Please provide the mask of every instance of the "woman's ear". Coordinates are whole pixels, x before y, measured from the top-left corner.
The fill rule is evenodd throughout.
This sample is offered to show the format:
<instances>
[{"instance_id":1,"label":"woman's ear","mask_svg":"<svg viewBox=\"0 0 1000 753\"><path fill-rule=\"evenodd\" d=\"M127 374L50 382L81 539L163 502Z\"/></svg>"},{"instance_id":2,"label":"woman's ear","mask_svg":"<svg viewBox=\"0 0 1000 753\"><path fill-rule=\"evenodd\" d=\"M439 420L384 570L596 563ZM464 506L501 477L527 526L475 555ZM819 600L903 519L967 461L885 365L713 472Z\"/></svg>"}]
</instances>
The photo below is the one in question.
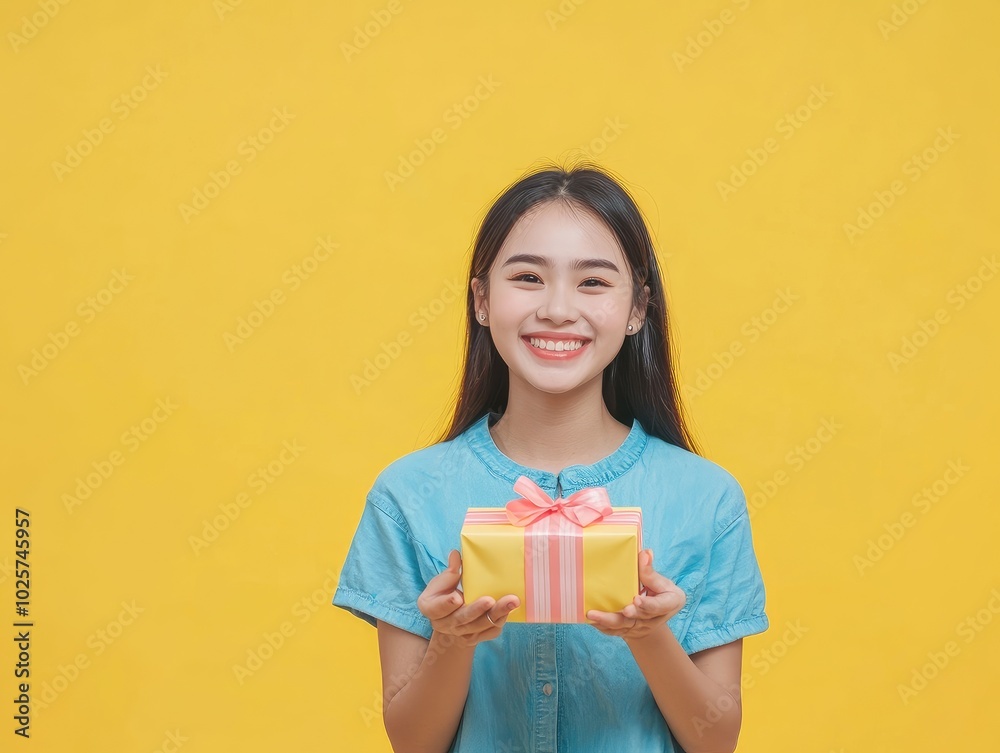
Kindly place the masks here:
<instances>
[{"instance_id":1,"label":"woman's ear","mask_svg":"<svg viewBox=\"0 0 1000 753\"><path fill-rule=\"evenodd\" d=\"M633 309L633 316L636 321L634 325L635 333L643 326L646 318L650 296L649 286L645 285L641 296L639 305Z\"/></svg>"},{"instance_id":2,"label":"woman's ear","mask_svg":"<svg viewBox=\"0 0 1000 753\"><path fill-rule=\"evenodd\" d=\"M483 291L483 287L481 281L477 278L473 278L470 284L473 295L473 303L474 317L477 322L484 325L488 322L489 315L488 308ZM481 315L485 314L485 318Z\"/></svg>"}]
</instances>

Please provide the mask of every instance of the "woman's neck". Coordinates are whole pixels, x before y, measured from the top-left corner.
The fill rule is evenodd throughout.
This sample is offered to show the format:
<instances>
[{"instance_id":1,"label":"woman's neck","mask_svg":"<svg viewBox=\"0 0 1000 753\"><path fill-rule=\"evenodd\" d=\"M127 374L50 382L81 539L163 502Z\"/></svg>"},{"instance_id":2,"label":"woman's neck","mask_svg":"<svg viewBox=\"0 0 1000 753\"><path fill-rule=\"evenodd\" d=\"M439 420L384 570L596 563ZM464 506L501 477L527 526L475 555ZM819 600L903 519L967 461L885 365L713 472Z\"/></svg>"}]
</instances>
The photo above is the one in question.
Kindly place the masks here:
<instances>
[{"instance_id":1,"label":"woman's neck","mask_svg":"<svg viewBox=\"0 0 1000 753\"><path fill-rule=\"evenodd\" d=\"M494 442L502 453L518 464L557 474L570 465L591 465L614 453L627 437L631 428L613 418L602 401L593 409L585 409L578 405L574 406L509 404L504 413L490 429Z\"/></svg>"}]
</instances>

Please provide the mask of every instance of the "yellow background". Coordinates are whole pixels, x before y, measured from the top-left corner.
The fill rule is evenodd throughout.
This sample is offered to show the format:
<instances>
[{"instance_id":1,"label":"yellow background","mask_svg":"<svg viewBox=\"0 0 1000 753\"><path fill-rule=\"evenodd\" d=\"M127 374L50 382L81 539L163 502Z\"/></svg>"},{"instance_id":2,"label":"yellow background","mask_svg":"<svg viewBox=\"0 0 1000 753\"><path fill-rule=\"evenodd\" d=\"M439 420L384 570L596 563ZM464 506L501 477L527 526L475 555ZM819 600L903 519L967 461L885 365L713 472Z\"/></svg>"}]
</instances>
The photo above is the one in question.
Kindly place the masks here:
<instances>
[{"instance_id":1,"label":"yellow background","mask_svg":"<svg viewBox=\"0 0 1000 753\"><path fill-rule=\"evenodd\" d=\"M997 533L996 328L1000 282L981 262L996 255L998 6L995 2L707 2L461 3L72 2L9 0L3 7L0 231L5 487L0 613L13 619L14 508L31 513L32 693L63 688L32 720L30 741L14 737L11 701L4 704L3 744L44 751L171 751L345 750L385 751L375 630L328 603L369 486L385 464L437 438L452 404L461 354L464 279L475 225L500 189L543 161L589 155L627 180L653 229L665 268L685 385L708 384L688 401L704 451L757 495L753 525L772 628L745 641L745 720L739 750L777 752L985 750L1000 736L994 691L1000 666ZM118 465L77 506L65 499L115 452ZM0 637L1 697L14 698L13 641ZM952 642L946 665L905 703L899 688L912 682ZM383 352L392 352L367 386L351 383ZM878 217L859 235L844 229L871 205ZM248 317L258 323L242 343L225 340ZM890 361L908 338L920 343L902 365ZM737 191L719 191L734 171L746 173ZM212 196L193 214L182 209L206 189ZM914 499L938 482L934 504Z\"/></svg>"}]
</instances>

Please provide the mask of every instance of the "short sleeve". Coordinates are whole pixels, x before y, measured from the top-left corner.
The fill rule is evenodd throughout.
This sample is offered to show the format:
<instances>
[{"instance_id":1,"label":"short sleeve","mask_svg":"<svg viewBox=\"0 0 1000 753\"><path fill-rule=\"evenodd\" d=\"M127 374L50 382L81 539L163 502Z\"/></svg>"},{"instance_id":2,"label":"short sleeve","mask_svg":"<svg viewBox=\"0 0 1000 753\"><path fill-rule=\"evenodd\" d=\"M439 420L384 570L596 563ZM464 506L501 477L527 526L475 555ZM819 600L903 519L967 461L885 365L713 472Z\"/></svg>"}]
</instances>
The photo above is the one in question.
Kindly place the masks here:
<instances>
[{"instance_id":1,"label":"short sleeve","mask_svg":"<svg viewBox=\"0 0 1000 753\"><path fill-rule=\"evenodd\" d=\"M430 640L432 633L430 622L418 609L417 600L431 578L447 566L437 565L424 546L412 538L405 519L389 496L373 488L368 495L364 509L345 561L332 603L375 626L378 619Z\"/></svg>"},{"instance_id":2,"label":"short sleeve","mask_svg":"<svg viewBox=\"0 0 1000 753\"><path fill-rule=\"evenodd\" d=\"M765 591L762 576L753 546L749 516L744 491L736 484L724 508L733 518L716 537L711 547L703 591L694 611L687 631L681 643L688 654L729 643L743 637L765 631L770 626L765 610Z\"/></svg>"}]
</instances>

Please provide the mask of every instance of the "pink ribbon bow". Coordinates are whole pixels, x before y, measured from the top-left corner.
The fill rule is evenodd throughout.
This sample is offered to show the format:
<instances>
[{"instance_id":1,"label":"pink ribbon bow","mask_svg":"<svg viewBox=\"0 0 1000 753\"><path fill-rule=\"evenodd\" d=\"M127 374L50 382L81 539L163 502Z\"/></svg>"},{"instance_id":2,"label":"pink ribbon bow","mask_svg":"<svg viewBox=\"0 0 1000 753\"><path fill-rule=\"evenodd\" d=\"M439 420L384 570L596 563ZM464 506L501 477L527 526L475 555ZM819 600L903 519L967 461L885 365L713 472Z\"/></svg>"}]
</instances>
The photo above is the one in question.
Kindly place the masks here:
<instances>
[{"instance_id":1,"label":"pink ribbon bow","mask_svg":"<svg viewBox=\"0 0 1000 753\"><path fill-rule=\"evenodd\" d=\"M524 497L507 502L505 507L508 519L515 526L524 527L546 516L557 513L579 526L585 527L604 518L613 512L607 490L603 487L590 487L581 489L565 498L553 499L527 476L521 475L512 487Z\"/></svg>"}]
</instances>

